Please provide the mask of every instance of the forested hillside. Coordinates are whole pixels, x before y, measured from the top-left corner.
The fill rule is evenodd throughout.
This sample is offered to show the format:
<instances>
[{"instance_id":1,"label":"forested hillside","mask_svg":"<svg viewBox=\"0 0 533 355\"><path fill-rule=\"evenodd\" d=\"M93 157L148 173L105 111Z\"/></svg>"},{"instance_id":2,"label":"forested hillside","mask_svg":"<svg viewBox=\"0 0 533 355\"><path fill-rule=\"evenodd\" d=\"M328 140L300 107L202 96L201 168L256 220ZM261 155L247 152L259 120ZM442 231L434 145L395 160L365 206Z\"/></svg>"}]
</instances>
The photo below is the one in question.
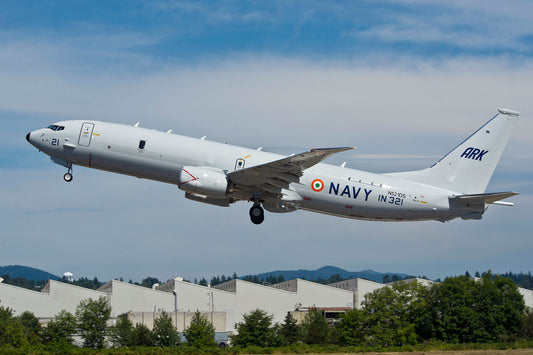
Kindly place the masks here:
<instances>
[{"instance_id":1,"label":"forested hillside","mask_svg":"<svg viewBox=\"0 0 533 355\"><path fill-rule=\"evenodd\" d=\"M12 279L17 278L23 278L29 280L50 280L48 279L57 280L60 278L59 277L43 270L31 267L20 265L8 265L6 266L0 266L0 275L9 275Z\"/></svg>"},{"instance_id":2,"label":"forested hillside","mask_svg":"<svg viewBox=\"0 0 533 355\"><path fill-rule=\"evenodd\" d=\"M403 273L382 273L371 270L352 272L332 266L325 266L316 270L296 270L276 271L239 277L235 272L230 276L221 275L208 278L195 279L194 283L207 286L209 284L213 286L237 278L247 281L267 285L278 283L292 279L299 278L324 284L329 284L353 278L361 278L382 283L394 282L414 276ZM39 269L20 265L10 265L8 266L0 266L0 277L4 278L5 283L32 289L38 289L45 285L49 280L61 280L57 276ZM510 271L498 276L510 279L519 287L527 289L533 289L533 276L531 272L525 273L514 273ZM91 279L83 277L72 283L79 286L95 289L106 283L100 281L95 277ZM129 281L129 283L150 287L155 283L162 283L157 278L148 277L140 282ZM470 277L480 277L484 274L477 271L472 275L467 270L464 275ZM427 278L424 276L417 276L421 278Z\"/></svg>"}]
</instances>

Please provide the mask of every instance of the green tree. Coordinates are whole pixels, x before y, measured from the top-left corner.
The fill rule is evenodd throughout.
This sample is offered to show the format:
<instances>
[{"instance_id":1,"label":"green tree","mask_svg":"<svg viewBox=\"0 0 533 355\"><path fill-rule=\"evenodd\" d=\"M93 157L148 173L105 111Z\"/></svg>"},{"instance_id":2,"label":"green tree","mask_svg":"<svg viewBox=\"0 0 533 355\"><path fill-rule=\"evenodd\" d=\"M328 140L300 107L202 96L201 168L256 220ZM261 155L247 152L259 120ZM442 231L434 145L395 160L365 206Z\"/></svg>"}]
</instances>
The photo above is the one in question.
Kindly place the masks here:
<instances>
[{"instance_id":1,"label":"green tree","mask_svg":"<svg viewBox=\"0 0 533 355\"><path fill-rule=\"evenodd\" d=\"M127 347L133 345L133 333L134 329L133 324L127 317L127 315L122 315L118 317L118 318L115 324L109 329L110 338L115 346L122 347Z\"/></svg>"},{"instance_id":2,"label":"green tree","mask_svg":"<svg viewBox=\"0 0 533 355\"><path fill-rule=\"evenodd\" d=\"M473 306L476 312L484 329L481 333L474 332L475 336L483 342L492 341L501 341L513 338L519 335L525 311L525 306L523 298L518 289L511 279L506 278L499 276L494 276L489 272L483 276L481 282L476 282L477 290L477 303Z\"/></svg>"},{"instance_id":3,"label":"green tree","mask_svg":"<svg viewBox=\"0 0 533 355\"><path fill-rule=\"evenodd\" d=\"M243 322L237 323L235 327L239 333L231 337L232 344L236 347L245 347L252 346L267 347L274 346L280 342L276 335L275 329L272 324L273 315L268 315L264 310L257 309L243 315Z\"/></svg>"},{"instance_id":4,"label":"green tree","mask_svg":"<svg viewBox=\"0 0 533 355\"><path fill-rule=\"evenodd\" d=\"M93 280L91 280L85 277L83 277L75 281L71 284L86 288L93 289L97 289L103 285L103 283L99 281L98 280L95 276Z\"/></svg>"},{"instance_id":5,"label":"green tree","mask_svg":"<svg viewBox=\"0 0 533 355\"><path fill-rule=\"evenodd\" d=\"M311 344L325 344L330 343L330 330L322 311L315 308L311 308L305 315L302 324L301 328L302 332L302 339L304 343Z\"/></svg>"},{"instance_id":6,"label":"green tree","mask_svg":"<svg viewBox=\"0 0 533 355\"><path fill-rule=\"evenodd\" d=\"M13 313L12 309L8 307L6 308L2 306L0 306L0 343L6 343L5 338L6 333L9 325L13 320Z\"/></svg>"},{"instance_id":7,"label":"green tree","mask_svg":"<svg viewBox=\"0 0 533 355\"><path fill-rule=\"evenodd\" d=\"M533 339L533 312L529 312L526 317L524 317L521 329L520 335L522 338L529 339Z\"/></svg>"},{"instance_id":8,"label":"green tree","mask_svg":"<svg viewBox=\"0 0 533 355\"><path fill-rule=\"evenodd\" d=\"M289 345L298 342L300 339L300 328L295 318L288 312L284 320L284 322L281 326L281 335L283 336L283 340L284 344Z\"/></svg>"},{"instance_id":9,"label":"green tree","mask_svg":"<svg viewBox=\"0 0 533 355\"><path fill-rule=\"evenodd\" d=\"M213 325L209 321L205 315L203 315L197 310L192 317L191 322L188 328L184 331L184 335L189 345L202 349L216 347L215 336L215 330Z\"/></svg>"},{"instance_id":10,"label":"green tree","mask_svg":"<svg viewBox=\"0 0 533 355\"><path fill-rule=\"evenodd\" d=\"M17 317L19 322L23 327L23 334L29 343L33 345L41 343L42 339L41 338L42 328L37 317L31 312L25 310L21 315Z\"/></svg>"},{"instance_id":11,"label":"green tree","mask_svg":"<svg viewBox=\"0 0 533 355\"><path fill-rule=\"evenodd\" d=\"M368 333L368 318L367 313L362 310L357 309L353 309L346 312L340 316L339 321L335 324L339 344L343 346L359 346L365 344Z\"/></svg>"},{"instance_id":12,"label":"green tree","mask_svg":"<svg viewBox=\"0 0 533 355\"><path fill-rule=\"evenodd\" d=\"M425 339L432 338L451 343L482 342L500 341L514 337L519 334L523 319L525 307L523 299L518 290L511 280L501 277L492 275L490 271L483 274L482 279L477 282L465 276L452 277L448 278L441 283L432 287L428 300L428 312L422 317L426 322L427 326L423 335Z\"/></svg>"},{"instance_id":13,"label":"green tree","mask_svg":"<svg viewBox=\"0 0 533 355\"><path fill-rule=\"evenodd\" d=\"M172 319L170 315L166 312L162 312L154 321L154 327L152 331L152 335L154 340L154 345L164 347L171 346L175 345L179 343L179 335L172 323Z\"/></svg>"},{"instance_id":14,"label":"green tree","mask_svg":"<svg viewBox=\"0 0 533 355\"><path fill-rule=\"evenodd\" d=\"M423 334L424 338L428 339L432 338L451 343L470 342L475 341L471 330L480 326L477 321L477 316L474 311L473 306L475 299L475 292L476 282L468 277L463 276L447 278L441 283L432 287L429 298L429 312L424 315L424 320L426 320L426 326Z\"/></svg>"},{"instance_id":15,"label":"green tree","mask_svg":"<svg viewBox=\"0 0 533 355\"><path fill-rule=\"evenodd\" d=\"M13 316L13 311L10 307L6 308L0 306L0 344L7 344L17 348L21 347L28 344L28 342L24 335L24 329L23 325L19 322L17 318Z\"/></svg>"},{"instance_id":16,"label":"green tree","mask_svg":"<svg viewBox=\"0 0 533 355\"><path fill-rule=\"evenodd\" d=\"M132 346L142 346L149 347L154 346L153 340L152 333L145 324L137 323L133 329L132 336Z\"/></svg>"},{"instance_id":17,"label":"green tree","mask_svg":"<svg viewBox=\"0 0 533 355\"><path fill-rule=\"evenodd\" d=\"M90 299L81 301L76 310L76 314L77 324L80 334L84 341L84 347L91 348L100 349L105 346L105 338L107 327L107 322L110 316L111 310L105 297L101 297L97 300Z\"/></svg>"},{"instance_id":18,"label":"green tree","mask_svg":"<svg viewBox=\"0 0 533 355\"><path fill-rule=\"evenodd\" d=\"M146 287L148 288L152 288L153 285L160 282L157 278L153 277L148 277L144 279L141 282L140 286Z\"/></svg>"},{"instance_id":19,"label":"green tree","mask_svg":"<svg viewBox=\"0 0 533 355\"><path fill-rule=\"evenodd\" d=\"M12 319L14 320L9 321L5 330L3 338L0 344L8 344L16 348L20 348L29 344L27 339L24 335L24 327L16 319Z\"/></svg>"},{"instance_id":20,"label":"green tree","mask_svg":"<svg viewBox=\"0 0 533 355\"><path fill-rule=\"evenodd\" d=\"M45 342L50 343L58 343L73 344L73 335L76 330L76 318L70 313L65 310L62 310L51 320L47 323L46 327L43 331Z\"/></svg>"},{"instance_id":21,"label":"green tree","mask_svg":"<svg viewBox=\"0 0 533 355\"><path fill-rule=\"evenodd\" d=\"M418 341L416 332L418 316L424 313L427 306L425 299L426 288L416 282L411 283L401 282L397 282L391 287L384 287L375 291L367 296L367 301L363 308L367 322L367 335L368 345L387 346L399 346L407 344L414 344Z\"/></svg>"}]
</instances>

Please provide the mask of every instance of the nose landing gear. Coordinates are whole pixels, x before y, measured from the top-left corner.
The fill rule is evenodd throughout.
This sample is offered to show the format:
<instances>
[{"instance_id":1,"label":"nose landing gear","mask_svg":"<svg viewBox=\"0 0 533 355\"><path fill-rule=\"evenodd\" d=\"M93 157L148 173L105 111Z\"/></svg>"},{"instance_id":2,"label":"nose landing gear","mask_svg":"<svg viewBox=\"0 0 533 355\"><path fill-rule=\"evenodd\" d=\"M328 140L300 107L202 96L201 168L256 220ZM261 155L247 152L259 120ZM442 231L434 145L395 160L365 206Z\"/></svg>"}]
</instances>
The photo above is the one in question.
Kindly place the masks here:
<instances>
[{"instance_id":1,"label":"nose landing gear","mask_svg":"<svg viewBox=\"0 0 533 355\"><path fill-rule=\"evenodd\" d=\"M73 178L72 171L72 164L70 163L69 162L67 166L68 170L67 173L65 173L63 177L66 183L67 182L71 182Z\"/></svg>"},{"instance_id":2,"label":"nose landing gear","mask_svg":"<svg viewBox=\"0 0 533 355\"><path fill-rule=\"evenodd\" d=\"M251 208L249 212L250 217L252 222L253 223L257 225L262 223L264 220L264 210L261 206L259 202L255 202L253 206Z\"/></svg>"}]
</instances>

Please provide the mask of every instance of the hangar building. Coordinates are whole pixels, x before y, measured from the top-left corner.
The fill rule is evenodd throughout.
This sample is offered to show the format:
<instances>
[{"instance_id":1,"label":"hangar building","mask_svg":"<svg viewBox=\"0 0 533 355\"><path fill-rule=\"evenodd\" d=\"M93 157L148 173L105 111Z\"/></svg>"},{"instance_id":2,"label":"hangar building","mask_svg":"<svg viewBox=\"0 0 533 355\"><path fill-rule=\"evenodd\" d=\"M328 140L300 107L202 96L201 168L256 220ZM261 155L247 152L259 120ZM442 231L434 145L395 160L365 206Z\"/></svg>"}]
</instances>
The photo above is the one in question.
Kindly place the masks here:
<instances>
[{"instance_id":1,"label":"hangar building","mask_svg":"<svg viewBox=\"0 0 533 355\"><path fill-rule=\"evenodd\" d=\"M78 304L84 299L105 297L112 309L111 317L115 319L122 314L127 314L132 321L152 327L154 318L163 311L171 314L175 326L180 332L187 328L193 313L197 310L207 315L219 333L234 332L236 323L242 321L244 314L259 308L273 315L273 322L283 322L287 312L303 312L311 307L316 307L330 313L341 312L354 307L360 308L365 300L365 295L377 289L390 286L371 281L360 279L345 280L329 285L324 285L300 279L295 279L269 286L261 285L237 279L211 287L198 285L176 278L162 285L156 285L151 289L115 280L110 281L98 290L92 290L57 281L50 280L46 286L39 292L2 283L0 277L0 306L13 308L15 316L27 311L34 313L44 324L62 310L74 313ZM527 306L533 309L533 291L519 288ZM429 285L432 281L416 279L403 280L409 282L418 281Z\"/></svg>"}]
</instances>

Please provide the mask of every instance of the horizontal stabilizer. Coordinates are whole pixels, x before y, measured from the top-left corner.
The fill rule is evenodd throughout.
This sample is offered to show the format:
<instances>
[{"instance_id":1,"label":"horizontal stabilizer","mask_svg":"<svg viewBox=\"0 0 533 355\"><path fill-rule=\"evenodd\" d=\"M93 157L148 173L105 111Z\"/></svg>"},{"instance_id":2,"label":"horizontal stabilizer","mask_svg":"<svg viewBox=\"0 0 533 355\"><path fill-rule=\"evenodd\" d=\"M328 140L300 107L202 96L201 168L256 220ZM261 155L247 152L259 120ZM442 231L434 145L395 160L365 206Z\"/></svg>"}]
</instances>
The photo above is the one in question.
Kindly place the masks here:
<instances>
[{"instance_id":1,"label":"horizontal stabilizer","mask_svg":"<svg viewBox=\"0 0 533 355\"><path fill-rule=\"evenodd\" d=\"M507 203L497 202L500 200L508 198L520 194L516 192L498 192L496 193L470 194L450 197L450 200L460 204L472 206L488 204L497 204L510 206L514 205L511 203Z\"/></svg>"}]
</instances>

